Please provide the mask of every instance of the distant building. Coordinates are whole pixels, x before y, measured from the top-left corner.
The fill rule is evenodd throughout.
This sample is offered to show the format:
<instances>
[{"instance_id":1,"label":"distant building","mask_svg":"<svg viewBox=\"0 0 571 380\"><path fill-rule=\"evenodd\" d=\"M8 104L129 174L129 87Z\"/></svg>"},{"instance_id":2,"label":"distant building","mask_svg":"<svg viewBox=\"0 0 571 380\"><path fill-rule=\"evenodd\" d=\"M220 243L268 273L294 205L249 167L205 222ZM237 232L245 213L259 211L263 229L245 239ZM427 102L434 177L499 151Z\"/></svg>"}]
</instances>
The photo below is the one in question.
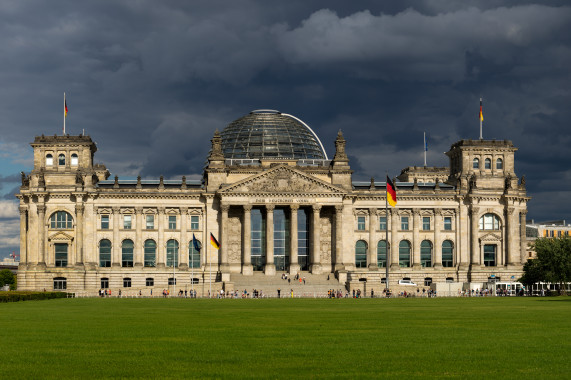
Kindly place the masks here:
<instances>
[{"instance_id":1,"label":"distant building","mask_svg":"<svg viewBox=\"0 0 571 380\"><path fill-rule=\"evenodd\" d=\"M89 136L37 136L32 144L34 152L34 169L27 175L23 173L20 191L20 244L21 262L18 277L18 289L59 289L94 292L101 288L120 290L138 289L147 294L176 284L177 288L213 281L218 289L243 288L243 284L259 288L279 272L330 277L339 283L333 287L353 287L366 282L369 289L383 290L386 266L390 267L390 287L407 280L425 287L434 282L485 282L490 278L519 278L526 258L526 218L528 198L524 178L519 179L514 171L516 147L508 140L461 140L453 144L447 154L450 164L447 168L409 167L402 171L396 184L398 204L386 210L386 183L382 181L354 182L344 139L340 131L335 141L335 156L330 159L317 135L298 118L276 111L258 110L231 123L220 133L215 131L202 180L130 180L108 179L109 173L104 165L93 163L97 147ZM211 234L220 242L219 251L210 244ZM199 251L193 242L193 235L202 247Z\"/></svg>"},{"instance_id":2,"label":"distant building","mask_svg":"<svg viewBox=\"0 0 571 380\"><path fill-rule=\"evenodd\" d=\"M537 223L532 220L526 223L526 238L528 243L527 252L528 259L536 257L536 254L533 248L533 243L538 237L551 238L558 238L570 236L571 230L571 224L566 224L566 220L549 221Z\"/></svg>"}]
</instances>

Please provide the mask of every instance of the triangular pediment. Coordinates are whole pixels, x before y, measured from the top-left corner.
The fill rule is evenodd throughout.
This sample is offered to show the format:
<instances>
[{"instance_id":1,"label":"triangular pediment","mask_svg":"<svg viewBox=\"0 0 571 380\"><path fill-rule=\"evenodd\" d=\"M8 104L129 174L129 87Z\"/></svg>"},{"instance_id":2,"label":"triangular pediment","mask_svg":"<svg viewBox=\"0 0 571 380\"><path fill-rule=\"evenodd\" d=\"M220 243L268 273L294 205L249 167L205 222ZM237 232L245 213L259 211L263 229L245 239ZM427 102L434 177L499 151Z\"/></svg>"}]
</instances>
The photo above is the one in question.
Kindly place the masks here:
<instances>
[{"instance_id":1,"label":"triangular pediment","mask_svg":"<svg viewBox=\"0 0 571 380\"><path fill-rule=\"evenodd\" d=\"M55 233L48 238L49 241L63 241L68 242L73 241L74 237L66 233L60 231Z\"/></svg>"},{"instance_id":2,"label":"triangular pediment","mask_svg":"<svg viewBox=\"0 0 571 380\"><path fill-rule=\"evenodd\" d=\"M499 234L493 233L488 233L480 237L480 241L485 242L490 242L501 241L501 237Z\"/></svg>"},{"instance_id":3,"label":"triangular pediment","mask_svg":"<svg viewBox=\"0 0 571 380\"><path fill-rule=\"evenodd\" d=\"M345 191L322 180L314 177L294 168L284 165L280 165L264 172L247 178L220 190L219 194L299 194L303 195L308 194L322 194L324 193L342 195L347 193Z\"/></svg>"}]
</instances>

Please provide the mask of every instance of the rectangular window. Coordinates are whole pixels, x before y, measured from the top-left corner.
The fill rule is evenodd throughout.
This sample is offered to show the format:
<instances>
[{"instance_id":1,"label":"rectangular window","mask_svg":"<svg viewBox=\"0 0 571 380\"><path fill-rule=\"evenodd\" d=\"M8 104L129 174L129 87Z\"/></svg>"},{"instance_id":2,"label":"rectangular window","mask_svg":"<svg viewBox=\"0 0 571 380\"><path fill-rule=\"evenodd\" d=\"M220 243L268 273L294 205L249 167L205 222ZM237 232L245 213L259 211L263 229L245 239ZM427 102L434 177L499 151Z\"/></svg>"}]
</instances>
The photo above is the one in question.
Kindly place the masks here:
<instances>
[{"instance_id":1,"label":"rectangular window","mask_svg":"<svg viewBox=\"0 0 571 380\"><path fill-rule=\"evenodd\" d=\"M131 229L132 225L132 216L130 215L124 215L124 229Z\"/></svg>"},{"instance_id":2,"label":"rectangular window","mask_svg":"<svg viewBox=\"0 0 571 380\"><path fill-rule=\"evenodd\" d=\"M58 267L67 267L68 245L67 243L56 243L55 246L55 266Z\"/></svg>"},{"instance_id":3,"label":"rectangular window","mask_svg":"<svg viewBox=\"0 0 571 380\"><path fill-rule=\"evenodd\" d=\"M198 230L199 228L199 216L194 215L192 216L191 217L191 230Z\"/></svg>"},{"instance_id":4,"label":"rectangular window","mask_svg":"<svg viewBox=\"0 0 571 380\"><path fill-rule=\"evenodd\" d=\"M357 229L360 231L364 231L365 230L365 226L366 220L364 216L359 216L357 221L358 223Z\"/></svg>"},{"instance_id":5,"label":"rectangular window","mask_svg":"<svg viewBox=\"0 0 571 380\"><path fill-rule=\"evenodd\" d=\"M108 289L109 287L109 279L107 278L101 278L100 284L102 289Z\"/></svg>"},{"instance_id":6,"label":"rectangular window","mask_svg":"<svg viewBox=\"0 0 571 380\"><path fill-rule=\"evenodd\" d=\"M309 239L308 241L309 233L309 217L307 209L300 208L297 213L298 223L298 263L300 266L300 270L307 271L309 268Z\"/></svg>"},{"instance_id":7,"label":"rectangular window","mask_svg":"<svg viewBox=\"0 0 571 380\"><path fill-rule=\"evenodd\" d=\"M401 218L401 230L408 230L409 228L409 218L408 216L404 216L402 217Z\"/></svg>"},{"instance_id":8,"label":"rectangular window","mask_svg":"<svg viewBox=\"0 0 571 380\"><path fill-rule=\"evenodd\" d=\"M484 246L484 266L496 266L496 245L487 244L485 245Z\"/></svg>"},{"instance_id":9,"label":"rectangular window","mask_svg":"<svg viewBox=\"0 0 571 380\"><path fill-rule=\"evenodd\" d=\"M65 290L67 289L67 285L66 278L65 278L57 277L59 278L54 278L53 287L54 285L54 290Z\"/></svg>"},{"instance_id":10,"label":"rectangular window","mask_svg":"<svg viewBox=\"0 0 571 380\"><path fill-rule=\"evenodd\" d=\"M176 220L176 216L171 215L171 216L168 217L168 229L171 230L176 230L176 225L177 221Z\"/></svg>"},{"instance_id":11,"label":"rectangular window","mask_svg":"<svg viewBox=\"0 0 571 380\"><path fill-rule=\"evenodd\" d=\"M452 231L452 217L444 217L444 230L450 231L451 229Z\"/></svg>"},{"instance_id":12,"label":"rectangular window","mask_svg":"<svg viewBox=\"0 0 571 380\"><path fill-rule=\"evenodd\" d=\"M154 279L152 278L146 278L146 285L147 287L152 286L154 286Z\"/></svg>"},{"instance_id":13,"label":"rectangular window","mask_svg":"<svg viewBox=\"0 0 571 380\"><path fill-rule=\"evenodd\" d=\"M154 215L146 215L146 229L149 230L153 230L154 228Z\"/></svg>"},{"instance_id":14,"label":"rectangular window","mask_svg":"<svg viewBox=\"0 0 571 380\"><path fill-rule=\"evenodd\" d=\"M383 231L387 230L387 220L386 216L382 216L380 217L379 218L379 230Z\"/></svg>"},{"instance_id":15,"label":"rectangular window","mask_svg":"<svg viewBox=\"0 0 571 380\"><path fill-rule=\"evenodd\" d=\"M176 278L169 278L168 281L168 285L176 285Z\"/></svg>"},{"instance_id":16,"label":"rectangular window","mask_svg":"<svg viewBox=\"0 0 571 380\"><path fill-rule=\"evenodd\" d=\"M105 229L105 230L109 229L109 215L101 215L101 229Z\"/></svg>"},{"instance_id":17,"label":"rectangular window","mask_svg":"<svg viewBox=\"0 0 571 380\"><path fill-rule=\"evenodd\" d=\"M266 249L266 216L261 209L255 208L251 210L251 261L254 271L262 271L265 265Z\"/></svg>"},{"instance_id":18,"label":"rectangular window","mask_svg":"<svg viewBox=\"0 0 571 380\"><path fill-rule=\"evenodd\" d=\"M430 217L423 217L422 220L423 224L422 225L422 229L425 231L429 231L431 229L430 226Z\"/></svg>"},{"instance_id":19,"label":"rectangular window","mask_svg":"<svg viewBox=\"0 0 571 380\"><path fill-rule=\"evenodd\" d=\"M561 231L559 231L561 230L557 231L557 237L559 237L559 239L562 235L561 236Z\"/></svg>"},{"instance_id":20,"label":"rectangular window","mask_svg":"<svg viewBox=\"0 0 571 380\"><path fill-rule=\"evenodd\" d=\"M123 281L123 287L126 288L130 288L131 286L131 278L124 278Z\"/></svg>"}]
</instances>

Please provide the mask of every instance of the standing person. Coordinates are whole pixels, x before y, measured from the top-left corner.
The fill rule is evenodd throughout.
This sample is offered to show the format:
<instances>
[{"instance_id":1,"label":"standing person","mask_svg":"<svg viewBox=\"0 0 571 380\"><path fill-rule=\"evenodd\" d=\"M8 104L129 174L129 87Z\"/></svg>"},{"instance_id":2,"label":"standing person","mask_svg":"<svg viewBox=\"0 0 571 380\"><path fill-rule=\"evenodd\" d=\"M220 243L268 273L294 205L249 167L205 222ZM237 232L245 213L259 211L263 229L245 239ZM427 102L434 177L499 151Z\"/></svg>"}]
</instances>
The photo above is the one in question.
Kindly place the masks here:
<instances>
[{"instance_id":1,"label":"standing person","mask_svg":"<svg viewBox=\"0 0 571 380\"><path fill-rule=\"evenodd\" d=\"M281 298L280 295L281 290L278 288L277 290L277 294L278 298Z\"/></svg>"}]
</instances>

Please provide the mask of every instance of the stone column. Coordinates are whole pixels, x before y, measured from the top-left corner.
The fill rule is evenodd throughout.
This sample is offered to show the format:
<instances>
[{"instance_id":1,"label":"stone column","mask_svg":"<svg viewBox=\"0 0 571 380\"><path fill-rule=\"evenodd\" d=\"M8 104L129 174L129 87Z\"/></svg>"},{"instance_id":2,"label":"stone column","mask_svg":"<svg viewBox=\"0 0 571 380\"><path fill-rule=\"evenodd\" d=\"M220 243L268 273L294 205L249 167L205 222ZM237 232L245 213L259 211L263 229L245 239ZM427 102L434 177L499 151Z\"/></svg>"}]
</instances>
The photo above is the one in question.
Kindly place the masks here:
<instances>
[{"instance_id":1,"label":"stone column","mask_svg":"<svg viewBox=\"0 0 571 380\"><path fill-rule=\"evenodd\" d=\"M527 210L522 210L520 214L520 245L521 243L520 254L521 264L524 264L527 260L527 250L526 227L526 218Z\"/></svg>"},{"instance_id":2,"label":"stone column","mask_svg":"<svg viewBox=\"0 0 571 380\"><path fill-rule=\"evenodd\" d=\"M396 208L394 208L389 210L390 214L391 238L390 236L391 241L390 246L390 256L391 268L395 268L395 269L399 268L399 251L397 233L398 235L398 213Z\"/></svg>"},{"instance_id":3,"label":"stone column","mask_svg":"<svg viewBox=\"0 0 571 380\"><path fill-rule=\"evenodd\" d=\"M294 275L299 272L300 268L298 261L298 215L299 205L293 203L290 207L291 214L290 221L290 259L289 274Z\"/></svg>"},{"instance_id":4,"label":"stone column","mask_svg":"<svg viewBox=\"0 0 571 380\"><path fill-rule=\"evenodd\" d=\"M336 239L335 256L335 271L345 270L345 267L343 259L343 205L338 205L334 207L336 211L335 216Z\"/></svg>"},{"instance_id":5,"label":"stone column","mask_svg":"<svg viewBox=\"0 0 571 380\"><path fill-rule=\"evenodd\" d=\"M481 264L480 258L481 252L480 254L479 233L479 208L475 206L472 206L470 212L471 210L471 249L470 268L475 269L480 268Z\"/></svg>"},{"instance_id":6,"label":"stone column","mask_svg":"<svg viewBox=\"0 0 571 380\"><path fill-rule=\"evenodd\" d=\"M157 210L158 211L157 220L158 235L157 250L157 268L165 268L166 258L166 248L164 238L164 230L165 208L160 206Z\"/></svg>"},{"instance_id":7,"label":"stone column","mask_svg":"<svg viewBox=\"0 0 571 380\"><path fill-rule=\"evenodd\" d=\"M220 270L223 272L227 272L229 268L228 259L228 233L229 229L228 222L228 214L230 206L225 204L221 204L220 208L222 213L221 216L221 233L220 231L221 236L220 259L221 257Z\"/></svg>"},{"instance_id":8,"label":"stone column","mask_svg":"<svg viewBox=\"0 0 571 380\"><path fill-rule=\"evenodd\" d=\"M265 275L275 275L276 271L274 261L274 218L273 220L275 205L266 205L266 210L267 214L266 221L266 256Z\"/></svg>"},{"instance_id":9,"label":"stone column","mask_svg":"<svg viewBox=\"0 0 571 380\"><path fill-rule=\"evenodd\" d=\"M26 207L19 207L20 219L20 265L23 269L27 266L29 259L27 249L27 239L28 239L26 227L26 221L28 210Z\"/></svg>"},{"instance_id":10,"label":"stone column","mask_svg":"<svg viewBox=\"0 0 571 380\"><path fill-rule=\"evenodd\" d=\"M76 204L75 208L76 218L76 244L75 249L76 247L75 258L75 266L84 266L84 241L83 237L84 227L84 210L85 208L83 204ZM72 263L70 259L70 264Z\"/></svg>"},{"instance_id":11,"label":"stone column","mask_svg":"<svg viewBox=\"0 0 571 380\"><path fill-rule=\"evenodd\" d=\"M413 230L412 253L411 258L412 260L411 267L420 268L420 237L419 232L420 222L420 210L416 208L411 211L413 211L413 215L412 219L413 223Z\"/></svg>"},{"instance_id":12,"label":"stone column","mask_svg":"<svg viewBox=\"0 0 571 380\"><path fill-rule=\"evenodd\" d=\"M433 260L433 267L438 268L442 268L442 246L441 237L440 233L442 228L442 209L434 209L434 233Z\"/></svg>"},{"instance_id":13,"label":"stone column","mask_svg":"<svg viewBox=\"0 0 571 380\"><path fill-rule=\"evenodd\" d=\"M508 230L503 238L508 240L508 255L507 266L514 266L518 265L521 259L520 248L521 246L519 237L520 233L519 224L519 213L513 207L509 207L507 212L508 226Z\"/></svg>"},{"instance_id":14,"label":"stone column","mask_svg":"<svg viewBox=\"0 0 571 380\"><path fill-rule=\"evenodd\" d=\"M312 229L312 239L311 262L310 269L312 273L320 274L322 270L320 262L320 215L321 205L312 205L313 212Z\"/></svg>"},{"instance_id":15,"label":"stone column","mask_svg":"<svg viewBox=\"0 0 571 380\"><path fill-rule=\"evenodd\" d=\"M46 207L43 203L43 198L41 198L42 204L37 205L39 236L38 235L39 243L39 249L37 259L37 265L40 267L46 267L45 242L46 226L45 215Z\"/></svg>"},{"instance_id":16,"label":"stone column","mask_svg":"<svg viewBox=\"0 0 571 380\"><path fill-rule=\"evenodd\" d=\"M377 218L377 210L374 208L369 208L369 233L368 256L368 266L369 270L377 271L378 269L377 263L377 259L375 239L375 234Z\"/></svg>"},{"instance_id":17,"label":"stone column","mask_svg":"<svg viewBox=\"0 0 571 380\"><path fill-rule=\"evenodd\" d=\"M112 254L112 267L121 267L121 244L119 236L120 214L120 207L112 207L113 221L113 231Z\"/></svg>"},{"instance_id":18,"label":"stone column","mask_svg":"<svg viewBox=\"0 0 571 380\"><path fill-rule=\"evenodd\" d=\"M143 207L135 207L135 220L136 234L134 250L134 267L143 267L143 257L144 243L142 240L142 224L144 223L143 216Z\"/></svg>"},{"instance_id":19,"label":"stone column","mask_svg":"<svg viewBox=\"0 0 571 380\"><path fill-rule=\"evenodd\" d=\"M251 215L252 205L244 205L243 220L243 236L242 240L243 244L242 259L242 275L253 275L253 268L251 264Z\"/></svg>"},{"instance_id":20,"label":"stone column","mask_svg":"<svg viewBox=\"0 0 571 380\"><path fill-rule=\"evenodd\" d=\"M188 207L180 207L181 224L180 235L180 242L181 240L180 249L180 255L179 268L184 269L188 268L189 258L189 247L190 249L188 234L187 232L188 228Z\"/></svg>"}]
</instances>

